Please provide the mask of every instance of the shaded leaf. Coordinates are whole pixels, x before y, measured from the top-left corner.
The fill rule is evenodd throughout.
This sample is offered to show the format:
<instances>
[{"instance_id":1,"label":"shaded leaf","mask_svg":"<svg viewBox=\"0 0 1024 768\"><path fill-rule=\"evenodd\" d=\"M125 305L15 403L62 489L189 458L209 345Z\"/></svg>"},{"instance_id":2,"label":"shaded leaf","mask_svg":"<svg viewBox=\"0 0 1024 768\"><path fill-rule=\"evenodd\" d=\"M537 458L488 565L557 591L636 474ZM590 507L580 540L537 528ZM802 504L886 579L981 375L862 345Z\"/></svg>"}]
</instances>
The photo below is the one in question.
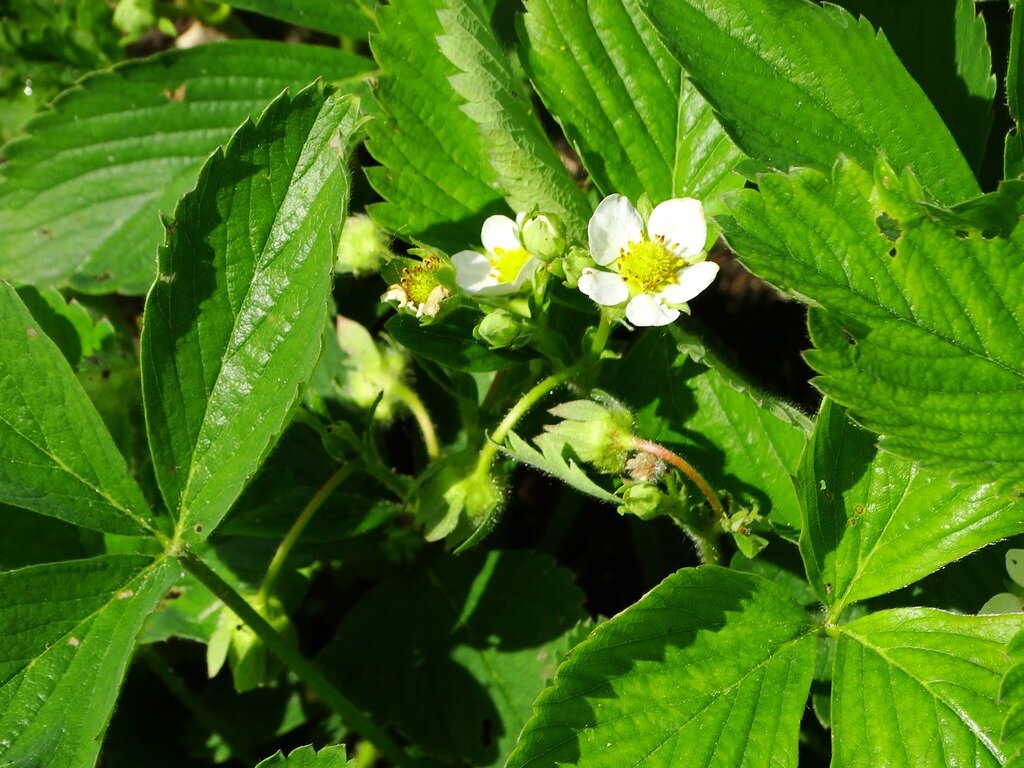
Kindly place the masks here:
<instances>
[{"instance_id":1,"label":"shaded leaf","mask_svg":"<svg viewBox=\"0 0 1024 768\"><path fill-rule=\"evenodd\" d=\"M532 446L513 432L509 432L506 444L503 448L504 452L516 461L526 464L555 477L576 490L600 500L616 505L621 505L623 500L600 486L590 478L573 457L570 444L549 433L543 434L534 440L541 451Z\"/></svg>"},{"instance_id":2,"label":"shaded leaf","mask_svg":"<svg viewBox=\"0 0 1024 768\"><path fill-rule=\"evenodd\" d=\"M333 233L348 201L347 149L361 123L354 100L311 87L293 97L285 95L274 102L256 124L244 124L223 152L216 153L202 170L196 190L181 200L160 255L160 274L146 302L141 362L147 426L157 479L167 507L174 511L188 539L205 539L226 513L282 431L290 411L317 360L329 308L334 246Z\"/></svg>"},{"instance_id":3,"label":"shaded leaf","mask_svg":"<svg viewBox=\"0 0 1024 768\"><path fill-rule=\"evenodd\" d=\"M635 201L645 192L656 202L685 195L705 199L724 189L740 186L741 177L729 173L742 156L713 116L710 107L688 80L634 0L529 0L524 18L523 60L534 86L578 153L598 188L606 194L617 192Z\"/></svg>"},{"instance_id":4,"label":"shaded leaf","mask_svg":"<svg viewBox=\"0 0 1024 768\"><path fill-rule=\"evenodd\" d=\"M697 468L715 488L724 489L741 502L757 506L762 514L792 531L799 527L799 504L789 476L796 470L808 433L808 421L799 411L751 387L726 369L702 348L693 351L706 357L710 367L677 350L669 334L650 330L625 356L608 388L635 410L637 435L669 446Z\"/></svg>"},{"instance_id":5,"label":"shaded leaf","mask_svg":"<svg viewBox=\"0 0 1024 768\"><path fill-rule=\"evenodd\" d=\"M305 746L292 750L286 758L281 751L261 762L255 768L344 768L357 765L355 760L347 761L345 746L328 746L316 752L312 746Z\"/></svg>"},{"instance_id":6,"label":"shaded leaf","mask_svg":"<svg viewBox=\"0 0 1024 768\"><path fill-rule=\"evenodd\" d=\"M306 0L229 0L228 5L329 34L341 36L364 37L375 28L373 0L330 0L330 2L310 2Z\"/></svg>"},{"instance_id":7,"label":"shaded leaf","mask_svg":"<svg viewBox=\"0 0 1024 768\"><path fill-rule=\"evenodd\" d=\"M996 78L992 71L992 52L987 41L985 21L977 11L974 0L956 0L938 3L933 0L840 0L836 2L855 15L864 15L883 32L909 73L921 87L942 118L973 168L977 169L981 163L993 117L992 105L996 90Z\"/></svg>"},{"instance_id":8,"label":"shaded leaf","mask_svg":"<svg viewBox=\"0 0 1024 768\"><path fill-rule=\"evenodd\" d=\"M0 760L7 765L50 767L93 766L142 622L176 577L179 566L171 559L152 560L139 556L106 556L91 559L35 566L0 575L0 723ZM25 625L31 615L31 628Z\"/></svg>"},{"instance_id":9,"label":"shaded leaf","mask_svg":"<svg viewBox=\"0 0 1024 768\"><path fill-rule=\"evenodd\" d=\"M882 435L882 448L967 480L1008 484L1024 481L1024 370L1019 352L1024 345L1024 228L1015 216L1022 207L1016 195L989 195L1015 217L1012 230L1006 235L978 228L976 219L947 210L941 217L919 202L923 194L912 176L898 176L882 161L873 174L846 160L838 163L831 178L810 169L762 177L759 191L730 192L727 214L718 218L729 242L749 268L791 294L827 311L812 311L811 332L817 350L807 353L808 362L823 375L813 381L822 391L851 410L854 419Z\"/></svg>"},{"instance_id":10,"label":"shaded leaf","mask_svg":"<svg viewBox=\"0 0 1024 768\"><path fill-rule=\"evenodd\" d=\"M3 148L8 160L0 169L0 276L18 283L69 283L82 292L145 293L156 273L156 251L162 235L158 213L170 211L180 196L193 187L202 162L248 117L254 117L285 88L299 88L319 77L355 88L372 68L372 62L353 54L316 47L241 40L169 52L89 76L26 125L28 136Z\"/></svg>"},{"instance_id":11,"label":"shaded leaf","mask_svg":"<svg viewBox=\"0 0 1024 768\"><path fill-rule=\"evenodd\" d=\"M760 577L709 566L678 571L621 614L599 626L559 667L553 683L540 697L507 767L585 765L589 768L673 766L747 768L797 765L797 736L814 668L815 644L807 614L778 587Z\"/></svg>"},{"instance_id":12,"label":"shaded leaf","mask_svg":"<svg viewBox=\"0 0 1024 768\"><path fill-rule=\"evenodd\" d=\"M568 571L557 567L546 557L523 551L474 553L401 575L393 575L368 593L346 617L339 632L319 656L319 665L357 704L370 710L379 722L393 722L407 737L431 753L467 760L474 766L500 765L508 755L537 695L569 646L568 636L585 615L580 607L582 596Z\"/></svg>"},{"instance_id":13,"label":"shaded leaf","mask_svg":"<svg viewBox=\"0 0 1024 768\"><path fill-rule=\"evenodd\" d=\"M113 533L138 534L150 530L149 507L101 419L57 346L47 337L10 285L0 280L0 500L86 527Z\"/></svg>"},{"instance_id":14,"label":"shaded leaf","mask_svg":"<svg viewBox=\"0 0 1024 768\"><path fill-rule=\"evenodd\" d=\"M467 309L454 311L439 321L424 324L410 314L397 314L386 323L385 329L391 337L417 355L455 370L469 372L487 372L510 368L529 359L525 352L505 349L491 349L474 338L472 331L479 318L477 313Z\"/></svg>"},{"instance_id":15,"label":"shaded leaf","mask_svg":"<svg viewBox=\"0 0 1024 768\"><path fill-rule=\"evenodd\" d=\"M721 122L740 148L753 158L776 169L804 166L827 171L841 154L868 165L882 152L898 169L910 165L930 192L945 203L957 202L975 195L980 191L970 168L932 104L904 68L884 36L878 35L867 20L856 20L841 8L796 0L640 0L667 45L716 112Z\"/></svg>"}]
</instances>

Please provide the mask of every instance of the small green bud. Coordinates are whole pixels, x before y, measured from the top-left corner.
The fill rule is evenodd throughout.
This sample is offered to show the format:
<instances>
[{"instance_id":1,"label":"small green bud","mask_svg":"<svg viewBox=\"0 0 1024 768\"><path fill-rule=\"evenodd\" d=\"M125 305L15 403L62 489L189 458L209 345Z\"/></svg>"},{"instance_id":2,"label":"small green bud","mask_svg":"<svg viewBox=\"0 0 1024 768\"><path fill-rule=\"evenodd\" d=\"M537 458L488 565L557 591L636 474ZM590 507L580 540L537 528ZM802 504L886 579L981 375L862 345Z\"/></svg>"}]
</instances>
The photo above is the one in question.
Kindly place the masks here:
<instances>
[{"instance_id":1,"label":"small green bud","mask_svg":"<svg viewBox=\"0 0 1024 768\"><path fill-rule=\"evenodd\" d=\"M563 420L557 424L547 426L546 430L568 444L580 459L608 473L621 473L626 467L629 452L633 449L635 438L632 433L633 417L629 410L609 396L599 393L602 403L591 400L571 401L552 408L549 413Z\"/></svg>"},{"instance_id":2,"label":"small green bud","mask_svg":"<svg viewBox=\"0 0 1024 768\"><path fill-rule=\"evenodd\" d=\"M147 31L157 25L157 17L155 9L154 0L120 0L115 7L112 19L114 26L126 36L131 42Z\"/></svg>"},{"instance_id":3,"label":"small green bud","mask_svg":"<svg viewBox=\"0 0 1024 768\"><path fill-rule=\"evenodd\" d=\"M378 272L383 261L390 257L387 238L368 216L361 214L349 215L345 223L338 244L335 272L339 274L351 274L358 275Z\"/></svg>"},{"instance_id":4,"label":"small green bud","mask_svg":"<svg viewBox=\"0 0 1024 768\"><path fill-rule=\"evenodd\" d=\"M520 230L523 245L528 252L545 262L549 262L561 256L565 252L566 244L563 225L559 218L552 214L533 214L525 219Z\"/></svg>"},{"instance_id":5,"label":"small green bud","mask_svg":"<svg viewBox=\"0 0 1024 768\"><path fill-rule=\"evenodd\" d=\"M336 335L339 346L344 354L338 387L342 396L361 409L368 409L381 397L373 416L383 421L390 421L401 402L395 393L403 384L407 361L405 355L397 349L389 345L378 344L364 327L353 320L338 315L336 323Z\"/></svg>"},{"instance_id":6,"label":"small green bud","mask_svg":"<svg viewBox=\"0 0 1024 768\"><path fill-rule=\"evenodd\" d=\"M651 520L661 516L669 514L668 507L671 501L659 487L651 483L635 483L627 487L623 494L623 502L619 509L621 514L633 514L643 520Z\"/></svg>"},{"instance_id":7,"label":"small green bud","mask_svg":"<svg viewBox=\"0 0 1024 768\"><path fill-rule=\"evenodd\" d=\"M568 287L575 288L585 268L594 268L596 265L589 251L581 247L573 246L565 255L562 259L561 265L565 276L565 282Z\"/></svg>"},{"instance_id":8,"label":"small green bud","mask_svg":"<svg viewBox=\"0 0 1024 768\"><path fill-rule=\"evenodd\" d=\"M423 527L426 541L437 541L448 537L455 544L465 541L482 526L489 525L499 512L504 502L504 487L495 476L491 467L478 466L479 451L467 449L449 456L433 465L426 476L417 496L416 516Z\"/></svg>"},{"instance_id":9,"label":"small green bud","mask_svg":"<svg viewBox=\"0 0 1024 768\"><path fill-rule=\"evenodd\" d=\"M483 342L491 349L516 349L522 346L530 339L531 327L525 319L505 309L496 309L485 316L473 331L474 337Z\"/></svg>"}]
</instances>

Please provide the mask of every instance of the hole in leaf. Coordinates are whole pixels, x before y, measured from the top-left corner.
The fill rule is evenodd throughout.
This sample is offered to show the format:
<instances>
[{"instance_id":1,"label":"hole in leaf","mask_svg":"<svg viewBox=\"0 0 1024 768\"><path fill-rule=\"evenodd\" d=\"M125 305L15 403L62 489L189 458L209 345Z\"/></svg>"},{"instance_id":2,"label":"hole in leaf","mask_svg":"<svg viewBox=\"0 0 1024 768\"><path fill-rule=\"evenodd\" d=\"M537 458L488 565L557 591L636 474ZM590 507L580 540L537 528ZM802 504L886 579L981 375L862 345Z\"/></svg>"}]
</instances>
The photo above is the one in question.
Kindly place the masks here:
<instances>
[{"instance_id":1,"label":"hole in leaf","mask_svg":"<svg viewBox=\"0 0 1024 768\"><path fill-rule=\"evenodd\" d=\"M853 334L849 329L843 327L842 332L845 339L850 346L856 346L858 342L857 338Z\"/></svg>"},{"instance_id":2,"label":"hole in leaf","mask_svg":"<svg viewBox=\"0 0 1024 768\"><path fill-rule=\"evenodd\" d=\"M881 233L892 242L896 242L902 234L902 229L898 221L884 212L875 218L876 225Z\"/></svg>"},{"instance_id":3,"label":"hole in leaf","mask_svg":"<svg viewBox=\"0 0 1024 768\"><path fill-rule=\"evenodd\" d=\"M894 258L896 257L898 252L897 251L896 247L894 246L889 250L888 254L889 256Z\"/></svg>"},{"instance_id":4,"label":"hole in leaf","mask_svg":"<svg viewBox=\"0 0 1024 768\"><path fill-rule=\"evenodd\" d=\"M961 239L969 239L969 233L965 230L956 230L954 234L957 237Z\"/></svg>"},{"instance_id":5,"label":"hole in leaf","mask_svg":"<svg viewBox=\"0 0 1024 768\"><path fill-rule=\"evenodd\" d=\"M196 534L200 533L203 531L203 527L201 524L197 524L193 527Z\"/></svg>"}]
</instances>

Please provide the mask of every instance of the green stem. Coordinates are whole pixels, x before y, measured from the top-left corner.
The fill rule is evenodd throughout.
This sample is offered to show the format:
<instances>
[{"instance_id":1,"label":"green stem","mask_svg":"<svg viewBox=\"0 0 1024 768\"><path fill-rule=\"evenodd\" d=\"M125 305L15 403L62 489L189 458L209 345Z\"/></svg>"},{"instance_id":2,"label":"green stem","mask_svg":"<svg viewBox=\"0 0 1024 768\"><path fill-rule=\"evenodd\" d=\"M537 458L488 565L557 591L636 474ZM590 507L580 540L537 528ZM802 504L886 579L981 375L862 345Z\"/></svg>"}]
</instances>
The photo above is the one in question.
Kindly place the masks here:
<instances>
[{"instance_id":1,"label":"green stem","mask_svg":"<svg viewBox=\"0 0 1024 768\"><path fill-rule=\"evenodd\" d=\"M279 633L233 588L191 551L185 548L175 553L181 565L202 583L247 625L263 642L269 651L275 655L331 708L341 717L344 723L374 745L383 756L398 768L424 768L420 762L412 758L371 721L359 708L339 691Z\"/></svg>"},{"instance_id":2,"label":"green stem","mask_svg":"<svg viewBox=\"0 0 1024 768\"><path fill-rule=\"evenodd\" d=\"M689 478L707 500L716 518L702 531L684 524L684 528L693 540L703 563L718 563L721 555L717 542L716 523L722 525L728 522L722 503L705 478L687 461L667 448L651 441L638 438L633 443L634 449L648 453L664 461L680 471Z\"/></svg>"},{"instance_id":3,"label":"green stem","mask_svg":"<svg viewBox=\"0 0 1024 768\"><path fill-rule=\"evenodd\" d=\"M288 557L308 523L334 490L355 470L358 464L352 462L340 468L332 474L308 501L279 545L268 567L257 596L258 605L265 606L275 583Z\"/></svg>"},{"instance_id":4,"label":"green stem","mask_svg":"<svg viewBox=\"0 0 1024 768\"><path fill-rule=\"evenodd\" d=\"M439 445L434 425L422 401L414 391L402 384L396 384L392 391L397 398L407 407L412 414L422 434L427 455L431 459L437 459L440 453Z\"/></svg>"},{"instance_id":5,"label":"green stem","mask_svg":"<svg viewBox=\"0 0 1024 768\"><path fill-rule=\"evenodd\" d=\"M151 670L164 684L168 689L210 733L215 734L228 746L236 759L248 765L255 765L256 759L244 746L239 746L223 727L216 712L211 708L191 690L166 660L149 645L143 645L139 651L139 655Z\"/></svg>"}]
</instances>

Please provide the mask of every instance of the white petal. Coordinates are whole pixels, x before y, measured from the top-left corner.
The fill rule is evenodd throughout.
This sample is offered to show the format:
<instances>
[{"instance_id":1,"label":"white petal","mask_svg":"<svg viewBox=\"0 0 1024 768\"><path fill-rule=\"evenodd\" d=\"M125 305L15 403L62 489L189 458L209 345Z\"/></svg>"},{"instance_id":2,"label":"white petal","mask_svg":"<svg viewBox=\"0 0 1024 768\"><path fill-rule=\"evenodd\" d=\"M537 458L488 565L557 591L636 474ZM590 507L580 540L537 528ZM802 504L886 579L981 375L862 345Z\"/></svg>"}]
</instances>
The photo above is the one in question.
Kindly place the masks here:
<instances>
[{"instance_id":1,"label":"white petal","mask_svg":"<svg viewBox=\"0 0 1024 768\"><path fill-rule=\"evenodd\" d=\"M696 296L708 287L713 281L718 272L719 268L715 262L705 261L682 269L677 273L676 282L663 289L658 295L670 304L683 304Z\"/></svg>"},{"instance_id":2,"label":"white petal","mask_svg":"<svg viewBox=\"0 0 1024 768\"><path fill-rule=\"evenodd\" d=\"M678 318L681 313L677 310L666 307L660 299L650 294L641 294L634 297L626 307L626 319L635 326L661 326L670 324Z\"/></svg>"},{"instance_id":3,"label":"white petal","mask_svg":"<svg viewBox=\"0 0 1024 768\"><path fill-rule=\"evenodd\" d=\"M588 224L588 235L590 252L595 262L601 266L606 266L619 257L621 251L632 242L642 241L643 225L642 218L630 201L622 195L615 194L607 197L599 204Z\"/></svg>"},{"instance_id":4,"label":"white petal","mask_svg":"<svg viewBox=\"0 0 1024 768\"><path fill-rule=\"evenodd\" d=\"M456 281L460 288L472 294L479 294L489 287L497 285L497 280L492 274L493 268L491 263L486 256L478 252L466 250L455 254L451 259L456 271Z\"/></svg>"},{"instance_id":5,"label":"white petal","mask_svg":"<svg viewBox=\"0 0 1024 768\"><path fill-rule=\"evenodd\" d=\"M503 215L492 215L485 220L481 232L481 241L485 249L492 253L496 253L500 250L509 251L516 250L522 247L519 235L519 228L515 221Z\"/></svg>"},{"instance_id":6,"label":"white petal","mask_svg":"<svg viewBox=\"0 0 1024 768\"><path fill-rule=\"evenodd\" d=\"M532 257L523 264L511 286L512 291L518 291L527 280L532 277L541 262L536 257Z\"/></svg>"},{"instance_id":7,"label":"white petal","mask_svg":"<svg viewBox=\"0 0 1024 768\"><path fill-rule=\"evenodd\" d=\"M404 307L408 300L406 292L398 283L389 287L385 294L381 297L381 301L384 302L396 301L399 305Z\"/></svg>"},{"instance_id":8,"label":"white petal","mask_svg":"<svg viewBox=\"0 0 1024 768\"><path fill-rule=\"evenodd\" d=\"M664 237L666 245L682 257L692 257L703 251L708 235L707 226L702 203L694 198L678 198L665 201L655 207L648 222L648 235L653 240Z\"/></svg>"},{"instance_id":9,"label":"white petal","mask_svg":"<svg viewBox=\"0 0 1024 768\"><path fill-rule=\"evenodd\" d=\"M599 271L591 268L585 268L578 281L577 288L598 304L604 306L614 306L625 302L629 297L629 291L625 281L622 277L615 273Z\"/></svg>"}]
</instances>

